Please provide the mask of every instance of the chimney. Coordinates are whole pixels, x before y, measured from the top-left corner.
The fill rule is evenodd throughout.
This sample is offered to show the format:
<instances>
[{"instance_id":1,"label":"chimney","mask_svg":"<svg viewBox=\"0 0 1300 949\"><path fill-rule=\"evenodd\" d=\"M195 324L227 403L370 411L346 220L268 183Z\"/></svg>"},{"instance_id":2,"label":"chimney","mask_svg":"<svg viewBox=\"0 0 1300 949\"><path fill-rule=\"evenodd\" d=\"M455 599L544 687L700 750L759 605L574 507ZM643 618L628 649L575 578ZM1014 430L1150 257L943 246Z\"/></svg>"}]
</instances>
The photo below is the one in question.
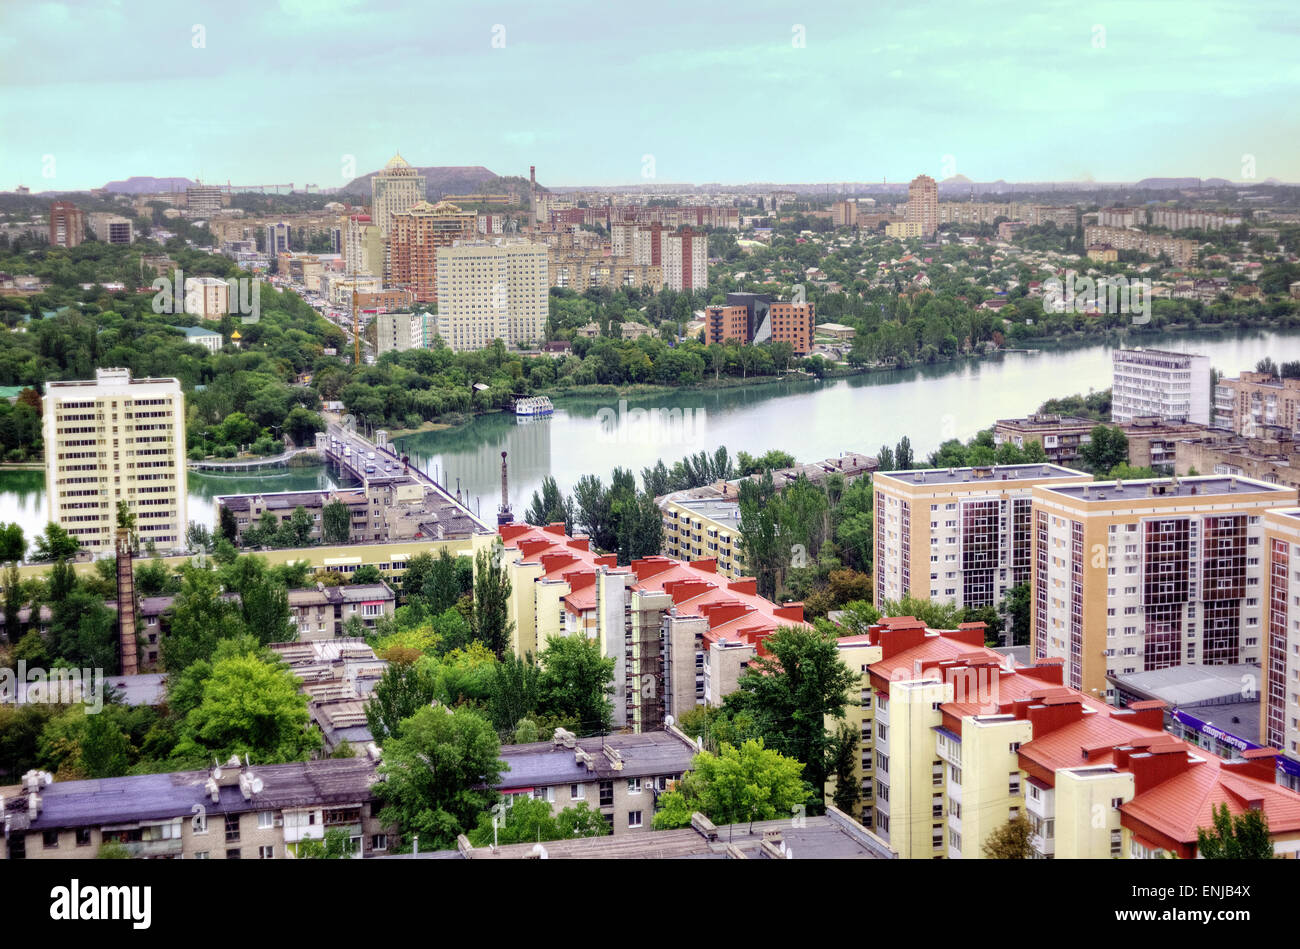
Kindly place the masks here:
<instances>
[{"instance_id":1,"label":"chimney","mask_svg":"<svg viewBox=\"0 0 1300 949\"><path fill-rule=\"evenodd\" d=\"M1277 761L1283 755L1278 749L1266 747L1243 751L1241 760L1229 762L1223 766L1227 769L1231 769L1243 776L1255 778L1270 783L1274 783L1277 777L1276 773Z\"/></svg>"},{"instance_id":2,"label":"chimney","mask_svg":"<svg viewBox=\"0 0 1300 949\"><path fill-rule=\"evenodd\" d=\"M117 601L120 663L121 675L135 675L138 671L138 657L136 641L136 605L134 591L133 556L128 527L118 527L116 541Z\"/></svg>"}]
</instances>

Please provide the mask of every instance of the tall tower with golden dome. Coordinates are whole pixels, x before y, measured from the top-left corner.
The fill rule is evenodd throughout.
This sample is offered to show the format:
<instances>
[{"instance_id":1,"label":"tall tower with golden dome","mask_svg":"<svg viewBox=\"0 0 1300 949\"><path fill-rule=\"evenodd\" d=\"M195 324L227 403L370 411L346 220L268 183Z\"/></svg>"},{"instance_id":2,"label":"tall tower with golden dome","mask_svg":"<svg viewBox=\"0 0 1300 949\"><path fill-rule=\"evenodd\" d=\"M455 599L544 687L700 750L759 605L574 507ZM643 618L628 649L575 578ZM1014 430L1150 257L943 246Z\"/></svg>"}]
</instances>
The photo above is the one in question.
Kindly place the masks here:
<instances>
[{"instance_id":1,"label":"tall tower with golden dome","mask_svg":"<svg viewBox=\"0 0 1300 949\"><path fill-rule=\"evenodd\" d=\"M381 236L386 239L390 235L392 215L406 210L425 199L426 191L426 181L422 174L397 153L390 159L383 169L371 178L372 192L371 218L374 224L379 227Z\"/></svg>"}]
</instances>

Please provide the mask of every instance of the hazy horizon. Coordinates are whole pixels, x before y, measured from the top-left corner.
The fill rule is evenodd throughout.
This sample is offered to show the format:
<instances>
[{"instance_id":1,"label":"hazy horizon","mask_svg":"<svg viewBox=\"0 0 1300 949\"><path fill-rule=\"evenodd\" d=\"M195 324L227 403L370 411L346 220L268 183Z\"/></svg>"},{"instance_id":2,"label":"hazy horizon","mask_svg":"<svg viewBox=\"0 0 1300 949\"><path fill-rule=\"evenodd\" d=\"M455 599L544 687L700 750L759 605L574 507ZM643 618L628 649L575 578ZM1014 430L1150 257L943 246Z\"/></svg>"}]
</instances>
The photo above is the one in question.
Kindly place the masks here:
<instances>
[{"instance_id":1,"label":"hazy horizon","mask_svg":"<svg viewBox=\"0 0 1300 949\"><path fill-rule=\"evenodd\" d=\"M0 123L0 189L85 190L133 176L178 177L242 185L291 181L330 189L380 167L396 150L419 166L482 165L501 175L526 175L531 164L548 187L609 187L679 183L838 183L963 175L975 182L1132 182L1151 177L1223 178L1233 182L1300 181L1299 116L1288 107L1300 83L1294 40L1300 33L1300 6L1268 2L1249 11L1216 0L1135 6L1108 0L1081 9L1063 0L1028 7L1008 1L906 8L833 2L813 8L756 0L744 15L671 0L646 13L561 0L540 7L511 0L486 8L375 0L194 3L182 9L164 0L6 4L0 11Z\"/></svg>"}]
</instances>

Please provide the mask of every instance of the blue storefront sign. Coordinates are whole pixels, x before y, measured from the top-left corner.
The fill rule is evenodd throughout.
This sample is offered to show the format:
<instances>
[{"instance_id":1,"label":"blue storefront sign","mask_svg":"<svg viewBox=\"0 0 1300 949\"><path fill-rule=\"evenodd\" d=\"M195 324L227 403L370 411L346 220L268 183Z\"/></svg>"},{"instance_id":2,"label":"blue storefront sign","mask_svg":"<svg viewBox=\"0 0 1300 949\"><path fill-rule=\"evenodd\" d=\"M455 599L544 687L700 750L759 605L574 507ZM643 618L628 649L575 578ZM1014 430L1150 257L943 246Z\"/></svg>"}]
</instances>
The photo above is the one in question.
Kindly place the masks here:
<instances>
[{"instance_id":1,"label":"blue storefront sign","mask_svg":"<svg viewBox=\"0 0 1300 949\"><path fill-rule=\"evenodd\" d=\"M1217 740L1222 743L1242 751L1258 749L1264 746L1240 737L1177 709L1170 710L1170 716L1185 727ZM1289 775L1300 777L1300 761L1281 755L1276 759L1278 769Z\"/></svg>"}]
</instances>

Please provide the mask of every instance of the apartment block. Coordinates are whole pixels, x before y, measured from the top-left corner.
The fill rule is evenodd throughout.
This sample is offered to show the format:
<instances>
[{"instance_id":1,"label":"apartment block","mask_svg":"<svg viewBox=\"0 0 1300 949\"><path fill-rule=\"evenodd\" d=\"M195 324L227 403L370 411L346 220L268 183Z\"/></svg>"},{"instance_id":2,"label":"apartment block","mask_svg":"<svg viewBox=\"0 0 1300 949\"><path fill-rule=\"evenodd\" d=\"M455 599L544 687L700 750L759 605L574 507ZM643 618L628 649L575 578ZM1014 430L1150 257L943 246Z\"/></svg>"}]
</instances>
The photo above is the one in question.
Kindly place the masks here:
<instances>
[{"instance_id":1,"label":"apartment block","mask_svg":"<svg viewBox=\"0 0 1300 949\"><path fill-rule=\"evenodd\" d=\"M205 185L200 184L186 188L186 207L192 215L205 215L219 212L229 200L219 186Z\"/></svg>"},{"instance_id":2,"label":"apartment block","mask_svg":"<svg viewBox=\"0 0 1300 949\"><path fill-rule=\"evenodd\" d=\"M1234 435L1223 429L1205 429L1196 436L1183 437L1173 443L1175 458L1175 473L1182 477L1194 470L1198 473L1230 474L1300 489L1300 442L1288 430L1274 427L1260 429L1256 438Z\"/></svg>"},{"instance_id":3,"label":"apartment block","mask_svg":"<svg viewBox=\"0 0 1300 949\"><path fill-rule=\"evenodd\" d=\"M1199 249L1196 241L1146 233L1137 229L1093 225L1084 228L1084 245L1107 244L1119 250L1132 250L1150 257L1168 256L1173 265L1181 267L1195 262Z\"/></svg>"},{"instance_id":4,"label":"apartment block","mask_svg":"<svg viewBox=\"0 0 1300 949\"><path fill-rule=\"evenodd\" d=\"M426 189L426 178L397 153L386 164L384 169L371 177L371 190L372 196L371 209L372 223L378 227L382 238L389 238L393 226L392 215L404 212L417 204L425 201Z\"/></svg>"},{"instance_id":5,"label":"apartment block","mask_svg":"<svg viewBox=\"0 0 1300 949\"><path fill-rule=\"evenodd\" d=\"M49 244L53 247L73 248L80 245L84 239L85 231L85 213L70 202L54 201L49 212Z\"/></svg>"},{"instance_id":6,"label":"apartment block","mask_svg":"<svg viewBox=\"0 0 1300 949\"><path fill-rule=\"evenodd\" d=\"M661 264L665 286L676 291L706 290L708 286L708 246L706 234L687 227L678 232L672 233L666 232L661 235L662 247L662 257Z\"/></svg>"},{"instance_id":7,"label":"apartment block","mask_svg":"<svg viewBox=\"0 0 1300 949\"><path fill-rule=\"evenodd\" d=\"M631 286L648 288L658 293L664 286L662 266L645 263L634 263L632 257L611 256L599 250L568 249L549 247L549 286L567 288L580 293L592 288L607 287L614 289Z\"/></svg>"},{"instance_id":8,"label":"apartment block","mask_svg":"<svg viewBox=\"0 0 1300 949\"><path fill-rule=\"evenodd\" d=\"M1061 661L1045 658L1027 667L983 646L982 624L967 624L958 630L933 630L909 616L884 619L864 636L842 640L841 650L867 671L860 702L864 771L860 779L873 785L869 800L873 831L904 859L981 858L988 838L1011 820L1023 817L1031 823L1031 855L1037 859L1196 857L1197 828L1211 826L1214 808L1226 803L1233 815L1257 806L1265 811L1276 855L1294 858L1300 853L1300 795L1275 784L1276 751L1260 748L1228 762L1163 732L1163 702L1141 702L1119 710L1093 695L1063 686Z\"/></svg>"},{"instance_id":9,"label":"apartment block","mask_svg":"<svg viewBox=\"0 0 1300 949\"><path fill-rule=\"evenodd\" d=\"M388 245L387 283L412 290L418 302L434 302L438 301L437 270L439 252L460 241L469 241L476 237L476 214L463 212L458 206L445 202L434 205L421 201L391 215Z\"/></svg>"},{"instance_id":10,"label":"apartment block","mask_svg":"<svg viewBox=\"0 0 1300 949\"><path fill-rule=\"evenodd\" d=\"M544 335L549 306L548 256L546 245L523 242L499 244L465 242L440 251L437 264L439 307L437 318L438 334L453 351L482 349L499 338L511 349L518 343L539 343Z\"/></svg>"},{"instance_id":11,"label":"apartment block","mask_svg":"<svg viewBox=\"0 0 1300 949\"><path fill-rule=\"evenodd\" d=\"M230 285L224 280L214 277L191 277L185 279L185 312L200 318L210 320L220 320L230 312Z\"/></svg>"},{"instance_id":12,"label":"apartment block","mask_svg":"<svg viewBox=\"0 0 1300 949\"><path fill-rule=\"evenodd\" d=\"M1139 417L1156 417L1168 421L1178 420L1205 425L1210 424L1210 362L1207 356L1148 349L1121 350L1113 352L1112 420L1119 423L1130 422Z\"/></svg>"},{"instance_id":13,"label":"apartment block","mask_svg":"<svg viewBox=\"0 0 1300 949\"><path fill-rule=\"evenodd\" d=\"M323 840L326 831L337 828L347 833L354 858L387 852L391 829L378 821L379 806L374 797L375 761L365 754L356 757L253 767L236 759L207 770L51 783L48 775L33 771L24 776L22 794L3 802L5 859L94 859L102 843L122 843L131 857L147 859L293 859L303 840Z\"/></svg>"},{"instance_id":14,"label":"apartment block","mask_svg":"<svg viewBox=\"0 0 1300 949\"><path fill-rule=\"evenodd\" d=\"M1050 464L1033 464L887 472L878 472L873 476L876 550L875 557L874 602L899 599L906 595L969 607L996 606L1011 587L1030 580L1033 549L1030 515L1032 489L1039 484L1070 484L1091 480L1088 474Z\"/></svg>"},{"instance_id":15,"label":"apartment block","mask_svg":"<svg viewBox=\"0 0 1300 949\"><path fill-rule=\"evenodd\" d=\"M621 568L615 556L591 551L588 537L566 537L561 523L541 528L512 524L499 527L512 586L508 615L515 625L512 647L517 654L538 653L552 635L581 635L599 642L603 654L615 660L613 699L615 725L650 732L660 727L669 715L678 716L695 706L720 704L723 696L735 690L740 675L762 650L762 641L780 626L805 626L802 604L777 605L757 595L754 579L728 581L717 573L717 562L709 558L686 563L662 556L645 557Z\"/></svg>"},{"instance_id":16,"label":"apartment block","mask_svg":"<svg viewBox=\"0 0 1300 949\"><path fill-rule=\"evenodd\" d=\"M384 234L369 214L356 214L346 217L343 229L343 251L345 259L345 269L350 274L367 274L382 278L384 272Z\"/></svg>"},{"instance_id":17,"label":"apartment block","mask_svg":"<svg viewBox=\"0 0 1300 949\"><path fill-rule=\"evenodd\" d=\"M264 246L265 254L273 261L277 261L280 255L290 251L291 241L291 226L285 222L269 223L264 228L265 242Z\"/></svg>"},{"instance_id":18,"label":"apartment block","mask_svg":"<svg viewBox=\"0 0 1300 949\"><path fill-rule=\"evenodd\" d=\"M1264 596L1267 605L1265 649L1263 655L1263 680L1260 688L1261 712L1260 744L1280 749L1296 767L1289 769L1289 787L1300 792L1300 507L1271 509L1264 514L1264 539L1267 561Z\"/></svg>"},{"instance_id":19,"label":"apartment block","mask_svg":"<svg viewBox=\"0 0 1300 949\"><path fill-rule=\"evenodd\" d=\"M811 351L816 332L815 306L811 303L795 303L775 301L770 295L750 293L727 293L727 304L706 306L704 313L705 343L712 344L735 340L744 345L769 342L787 342L796 355L805 355Z\"/></svg>"},{"instance_id":20,"label":"apartment block","mask_svg":"<svg viewBox=\"0 0 1300 949\"><path fill-rule=\"evenodd\" d=\"M858 226L858 203L852 199L834 202L831 209L833 226L837 228L854 227Z\"/></svg>"},{"instance_id":21,"label":"apartment block","mask_svg":"<svg viewBox=\"0 0 1300 949\"><path fill-rule=\"evenodd\" d=\"M411 349L429 349L437 335L437 319L435 315L423 312L418 313L398 312L378 314L375 319L377 348L380 355L390 351L405 351Z\"/></svg>"},{"instance_id":22,"label":"apartment block","mask_svg":"<svg viewBox=\"0 0 1300 949\"><path fill-rule=\"evenodd\" d=\"M329 586L319 583L314 587L288 591L291 620L297 628L300 642L342 638L345 634L348 622L355 618L367 629L372 630L381 617L391 617L395 609L396 596L393 590L382 581L378 583Z\"/></svg>"},{"instance_id":23,"label":"apartment block","mask_svg":"<svg viewBox=\"0 0 1300 949\"><path fill-rule=\"evenodd\" d=\"M1011 444L1022 450L1031 443L1038 443L1043 449L1048 461L1056 465L1067 465L1078 461L1080 448L1091 441L1091 431L1100 423L1094 419L1039 413L1024 418L996 420L994 431L994 445Z\"/></svg>"},{"instance_id":24,"label":"apartment block","mask_svg":"<svg viewBox=\"0 0 1300 949\"><path fill-rule=\"evenodd\" d=\"M1297 491L1242 478L1210 475L1198 477L1035 486L1032 503L1034 545L1032 639L1035 658L1058 658L1064 663L1065 683L1073 688L1110 696L1107 677L1185 664L1260 663L1263 655L1264 594L1263 511L1294 503Z\"/></svg>"},{"instance_id":25,"label":"apartment block","mask_svg":"<svg viewBox=\"0 0 1300 949\"><path fill-rule=\"evenodd\" d=\"M642 733L580 738L563 729L557 729L551 741L501 746L500 757L508 764L498 787L507 806L523 796L551 803L553 814L584 802L607 822L613 836L651 831L659 795L673 787L690 768L698 749L693 740L674 727Z\"/></svg>"},{"instance_id":26,"label":"apartment block","mask_svg":"<svg viewBox=\"0 0 1300 949\"><path fill-rule=\"evenodd\" d=\"M903 239L924 238L923 224L916 222L908 221L887 223L884 231L888 237Z\"/></svg>"},{"instance_id":27,"label":"apartment block","mask_svg":"<svg viewBox=\"0 0 1300 949\"><path fill-rule=\"evenodd\" d=\"M184 397L177 379L131 379L130 369L98 369L93 381L47 381L43 403L49 521L58 523L93 553L114 550L118 502L125 502L136 523L140 544L154 543L161 552L184 548L187 525L187 482Z\"/></svg>"},{"instance_id":28,"label":"apartment block","mask_svg":"<svg viewBox=\"0 0 1300 949\"><path fill-rule=\"evenodd\" d=\"M133 224L131 219L122 216L104 212L96 212L89 216L90 228L96 239L106 243L115 244L130 244L134 241Z\"/></svg>"},{"instance_id":29,"label":"apartment block","mask_svg":"<svg viewBox=\"0 0 1300 949\"><path fill-rule=\"evenodd\" d=\"M1214 425L1242 436L1256 436L1267 426L1277 426L1300 437L1300 379L1283 379L1271 374L1254 372L1242 372L1237 379L1220 379L1215 387L1214 398Z\"/></svg>"},{"instance_id":30,"label":"apartment block","mask_svg":"<svg viewBox=\"0 0 1300 949\"><path fill-rule=\"evenodd\" d=\"M940 221L937 182L927 175L919 175L909 185L906 222L919 226L919 236L927 239L932 238L937 233Z\"/></svg>"}]
</instances>

